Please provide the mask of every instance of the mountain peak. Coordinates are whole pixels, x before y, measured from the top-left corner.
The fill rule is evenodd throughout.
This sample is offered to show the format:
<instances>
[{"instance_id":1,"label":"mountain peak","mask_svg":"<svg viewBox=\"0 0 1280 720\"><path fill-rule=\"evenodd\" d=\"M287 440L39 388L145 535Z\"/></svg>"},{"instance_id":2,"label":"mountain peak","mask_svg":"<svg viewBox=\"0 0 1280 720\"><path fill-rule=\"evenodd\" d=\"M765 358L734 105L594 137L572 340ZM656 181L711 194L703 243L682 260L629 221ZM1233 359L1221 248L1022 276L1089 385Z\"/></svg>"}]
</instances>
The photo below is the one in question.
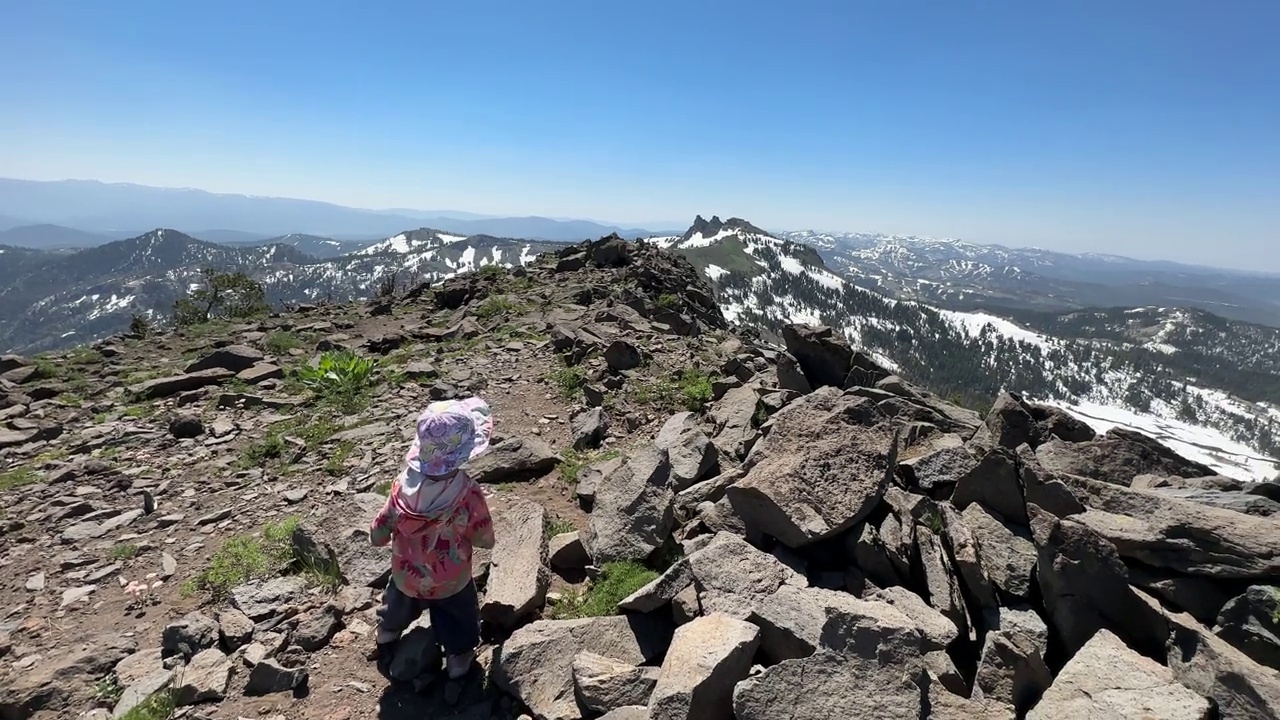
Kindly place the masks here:
<instances>
[{"instance_id":1,"label":"mountain peak","mask_svg":"<svg viewBox=\"0 0 1280 720\"><path fill-rule=\"evenodd\" d=\"M736 217L732 217L727 220L722 220L715 214L709 221L699 214L694 219L693 223L681 238L679 242L683 243L695 238L700 238L704 240L737 233L763 235L767 236L769 233L755 226L746 220Z\"/></svg>"}]
</instances>

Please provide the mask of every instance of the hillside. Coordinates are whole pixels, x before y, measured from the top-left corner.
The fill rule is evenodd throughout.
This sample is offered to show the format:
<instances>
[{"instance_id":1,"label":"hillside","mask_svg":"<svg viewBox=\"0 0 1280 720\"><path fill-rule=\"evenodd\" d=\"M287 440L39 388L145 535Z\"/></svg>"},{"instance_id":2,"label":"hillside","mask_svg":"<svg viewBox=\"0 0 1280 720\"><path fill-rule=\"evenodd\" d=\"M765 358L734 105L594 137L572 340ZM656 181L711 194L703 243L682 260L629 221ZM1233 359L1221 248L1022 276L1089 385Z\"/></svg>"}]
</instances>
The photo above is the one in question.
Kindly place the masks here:
<instances>
[{"instance_id":1,"label":"hillside","mask_svg":"<svg viewBox=\"0 0 1280 720\"><path fill-rule=\"evenodd\" d=\"M1237 320L1280 327L1280 276L1093 254L1074 255L1031 248L1012 248L914 236L800 231L781 233L780 237L816 247L831 268L858 286L900 299L915 300L952 310L968 311L986 309L1001 315L1010 310L1062 311L1090 307L1162 306L1196 308Z\"/></svg>"},{"instance_id":2,"label":"hillside","mask_svg":"<svg viewBox=\"0 0 1280 720\"><path fill-rule=\"evenodd\" d=\"M1064 413L1007 394L984 417L903 380L821 327L781 324L782 346L731 330L698 269L667 249L609 238L543 255L523 269L491 266L376 302L309 306L241 325L215 323L147 337L121 337L45 358L0 357L0 608L0 717L14 719L224 717L330 720L362 718L786 720L869 717L951 720L1074 717L1268 718L1280 711L1280 644L1254 628L1274 628L1280 555L1275 528L1280 486L1233 482L1137 433L1099 434ZM495 444L467 470L483 486L495 518L496 546L475 556L484 643L466 679L443 680L433 626L418 623L396 644L384 678L370 654L390 556L369 543L369 529L402 462L414 419L428 401L476 394L488 400L496 419ZM781 242L739 237L761 257L787 249ZM366 376L341 351L377 363ZM333 371L309 385L317 362Z\"/></svg>"}]
</instances>

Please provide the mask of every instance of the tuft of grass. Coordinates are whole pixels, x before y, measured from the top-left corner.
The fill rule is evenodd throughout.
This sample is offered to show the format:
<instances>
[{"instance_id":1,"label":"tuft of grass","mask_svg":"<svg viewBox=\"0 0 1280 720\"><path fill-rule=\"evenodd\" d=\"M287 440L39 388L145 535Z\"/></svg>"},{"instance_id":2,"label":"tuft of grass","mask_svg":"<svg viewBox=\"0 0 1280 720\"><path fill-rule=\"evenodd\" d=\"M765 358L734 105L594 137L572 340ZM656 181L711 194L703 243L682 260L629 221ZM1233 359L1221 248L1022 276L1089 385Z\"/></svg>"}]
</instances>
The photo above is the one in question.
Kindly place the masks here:
<instances>
[{"instance_id":1,"label":"tuft of grass","mask_svg":"<svg viewBox=\"0 0 1280 720\"><path fill-rule=\"evenodd\" d=\"M103 705L114 705L120 698L123 694L124 690L115 674L113 673L96 681L93 687L93 696L96 703Z\"/></svg>"},{"instance_id":2,"label":"tuft of grass","mask_svg":"<svg viewBox=\"0 0 1280 720\"><path fill-rule=\"evenodd\" d=\"M617 606L619 602L658 577L658 573L636 562L625 561L606 564L601 570L600 577L584 591L567 594L551 607L551 618L556 619L568 619L609 616L618 612Z\"/></svg>"},{"instance_id":3,"label":"tuft of grass","mask_svg":"<svg viewBox=\"0 0 1280 720\"><path fill-rule=\"evenodd\" d=\"M289 516L277 522L264 525L260 535L239 535L228 538L210 560L208 565L201 573L183 585L182 593L189 596L201 591L207 592L216 602L225 599L235 587L257 578L290 574L305 574L313 584L330 589L338 587L342 581L340 571L336 564L326 562L318 563L312 558L301 556L292 539L302 521L298 516Z\"/></svg>"},{"instance_id":4,"label":"tuft of grass","mask_svg":"<svg viewBox=\"0 0 1280 720\"><path fill-rule=\"evenodd\" d=\"M673 294L667 293L661 295L657 300L658 307L665 310L674 311L680 307L681 303L679 297Z\"/></svg>"},{"instance_id":5,"label":"tuft of grass","mask_svg":"<svg viewBox=\"0 0 1280 720\"><path fill-rule=\"evenodd\" d=\"M486 320L502 316L506 316L525 311L524 306L503 295L495 295L487 298L478 305L473 311L476 316Z\"/></svg>"},{"instance_id":6,"label":"tuft of grass","mask_svg":"<svg viewBox=\"0 0 1280 720\"><path fill-rule=\"evenodd\" d=\"M126 560L134 558L139 553L139 547L134 544L122 544L113 545L109 552L110 557L114 560Z\"/></svg>"},{"instance_id":7,"label":"tuft of grass","mask_svg":"<svg viewBox=\"0 0 1280 720\"><path fill-rule=\"evenodd\" d=\"M93 422L96 424L102 424L108 421L108 413L96 413L93 418Z\"/></svg>"},{"instance_id":8,"label":"tuft of grass","mask_svg":"<svg viewBox=\"0 0 1280 720\"><path fill-rule=\"evenodd\" d=\"M271 461L280 459L287 449L287 444L280 432L270 432L267 436L246 446L242 451L237 464L240 469L248 469L254 467L263 467Z\"/></svg>"},{"instance_id":9,"label":"tuft of grass","mask_svg":"<svg viewBox=\"0 0 1280 720\"><path fill-rule=\"evenodd\" d=\"M345 462L355 447L355 443L351 441L342 441L334 450L327 460L324 466L325 473L331 476L337 477L342 475L345 471Z\"/></svg>"},{"instance_id":10,"label":"tuft of grass","mask_svg":"<svg viewBox=\"0 0 1280 720\"><path fill-rule=\"evenodd\" d=\"M548 374L547 379L559 389L562 396L567 399L572 399L581 394L583 388L587 383L587 377L582 368L577 366L565 366L557 369Z\"/></svg>"},{"instance_id":11,"label":"tuft of grass","mask_svg":"<svg viewBox=\"0 0 1280 720\"><path fill-rule=\"evenodd\" d=\"M630 388L631 397L638 403L655 405L664 409L684 408L693 411L701 410L705 404L711 401L713 395L712 378L708 373L697 368L686 368L673 378L638 383Z\"/></svg>"},{"instance_id":12,"label":"tuft of grass","mask_svg":"<svg viewBox=\"0 0 1280 720\"><path fill-rule=\"evenodd\" d=\"M572 522L559 518L555 518L548 521L546 527L546 533L548 538L562 534L572 532L576 529Z\"/></svg>"},{"instance_id":13,"label":"tuft of grass","mask_svg":"<svg viewBox=\"0 0 1280 720\"><path fill-rule=\"evenodd\" d=\"M123 413L124 417L136 419L140 419L149 417L155 414L156 410L153 406L144 404L133 405L125 409Z\"/></svg>"},{"instance_id":14,"label":"tuft of grass","mask_svg":"<svg viewBox=\"0 0 1280 720\"><path fill-rule=\"evenodd\" d=\"M66 360L69 364L76 365L88 365L101 363L104 359L100 352L94 349L85 346L81 346L74 349L67 355Z\"/></svg>"},{"instance_id":15,"label":"tuft of grass","mask_svg":"<svg viewBox=\"0 0 1280 720\"><path fill-rule=\"evenodd\" d=\"M483 278L490 279L495 279L504 277L507 273L507 269L501 265L495 264L487 264L482 266L478 271L478 275Z\"/></svg>"},{"instance_id":16,"label":"tuft of grass","mask_svg":"<svg viewBox=\"0 0 1280 720\"><path fill-rule=\"evenodd\" d=\"M172 690L166 689L150 695L141 703L122 716L119 720L169 720L177 708Z\"/></svg>"},{"instance_id":17,"label":"tuft of grass","mask_svg":"<svg viewBox=\"0 0 1280 720\"><path fill-rule=\"evenodd\" d=\"M284 331L274 331L264 337L262 343L265 350L275 355L286 355L292 350L303 346L302 340L296 335L290 332Z\"/></svg>"},{"instance_id":18,"label":"tuft of grass","mask_svg":"<svg viewBox=\"0 0 1280 720\"><path fill-rule=\"evenodd\" d=\"M18 467L0 474L0 491L7 491L28 485L35 482L39 479L39 475L34 469L27 467Z\"/></svg>"},{"instance_id":19,"label":"tuft of grass","mask_svg":"<svg viewBox=\"0 0 1280 720\"><path fill-rule=\"evenodd\" d=\"M583 470L592 463L610 460L618 457L622 454L617 449L612 449L600 452L583 452L570 448L560 453L564 461L557 467L561 477L571 487L576 485Z\"/></svg>"}]
</instances>

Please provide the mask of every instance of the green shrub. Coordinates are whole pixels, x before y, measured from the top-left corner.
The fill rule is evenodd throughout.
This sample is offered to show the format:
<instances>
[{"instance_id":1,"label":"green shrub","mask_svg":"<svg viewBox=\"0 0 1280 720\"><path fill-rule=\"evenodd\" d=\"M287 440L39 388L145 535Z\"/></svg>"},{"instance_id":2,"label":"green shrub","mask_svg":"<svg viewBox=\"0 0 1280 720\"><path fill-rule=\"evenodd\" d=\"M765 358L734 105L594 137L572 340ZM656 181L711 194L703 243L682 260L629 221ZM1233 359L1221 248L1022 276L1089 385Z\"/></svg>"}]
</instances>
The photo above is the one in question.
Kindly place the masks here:
<instances>
[{"instance_id":1,"label":"green shrub","mask_svg":"<svg viewBox=\"0 0 1280 720\"><path fill-rule=\"evenodd\" d=\"M313 584L328 588L336 588L341 582L340 570L335 564L301 556L292 539L302 520L294 515L264 526L260 536L240 535L228 538L211 558L207 568L183 585L182 592L189 595L199 591L207 592L215 600L225 599L232 589L253 579L288 574L305 574Z\"/></svg>"},{"instance_id":2,"label":"green shrub","mask_svg":"<svg viewBox=\"0 0 1280 720\"><path fill-rule=\"evenodd\" d=\"M284 455L288 445L281 434L277 432L271 432L262 439L251 443L242 450L238 465L243 469L254 467L262 467L270 461L279 459Z\"/></svg>"},{"instance_id":3,"label":"green shrub","mask_svg":"<svg viewBox=\"0 0 1280 720\"><path fill-rule=\"evenodd\" d=\"M712 380L710 375L700 369L692 368L686 368L680 375L678 382L679 392L684 406L690 410L700 410L702 406L711 401L713 395Z\"/></svg>"},{"instance_id":4,"label":"green shrub","mask_svg":"<svg viewBox=\"0 0 1280 720\"><path fill-rule=\"evenodd\" d=\"M507 269L503 266L491 263L486 265L481 266L477 272L480 277L488 279L495 279L503 277L507 275Z\"/></svg>"},{"instance_id":5,"label":"green shrub","mask_svg":"<svg viewBox=\"0 0 1280 720\"><path fill-rule=\"evenodd\" d=\"M341 476L345 471L345 462L355 447L354 443L350 441L342 441L334 450L326 461L324 466L324 470L328 475L336 477Z\"/></svg>"},{"instance_id":6,"label":"green shrub","mask_svg":"<svg viewBox=\"0 0 1280 720\"><path fill-rule=\"evenodd\" d=\"M133 314L130 321L128 333L142 339L148 338L153 335L155 330L152 322L147 316L139 314Z\"/></svg>"},{"instance_id":7,"label":"green shrub","mask_svg":"<svg viewBox=\"0 0 1280 720\"><path fill-rule=\"evenodd\" d=\"M552 619L566 619L607 616L617 613L619 602L658 577L657 573L636 562L626 561L606 564L601 570L600 576L587 590L576 593L568 593L550 608Z\"/></svg>"},{"instance_id":8,"label":"green shrub","mask_svg":"<svg viewBox=\"0 0 1280 720\"><path fill-rule=\"evenodd\" d=\"M118 679L114 673L98 680L93 687L93 696L95 701L100 704L113 705L118 701L123 694L124 689L120 684Z\"/></svg>"},{"instance_id":9,"label":"green shrub","mask_svg":"<svg viewBox=\"0 0 1280 720\"><path fill-rule=\"evenodd\" d=\"M157 692L149 696L141 703L122 716L119 720L169 720L175 711L176 707L175 699L171 690L166 689Z\"/></svg>"},{"instance_id":10,"label":"green shrub","mask_svg":"<svg viewBox=\"0 0 1280 720\"><path fill-rule=\"evenodd\" d=\"M665 310L674 311L680 308L681 304L680 298L673 294L668 293L660 296L657 300L658 307Z\"/></svg>"},{"instance_id":11,"label":"green shrub","mask_svg":"<svg viewBox=\"0 0 1280 720\"><path fill-rule=\"evenodd\" d=\"M174 324L183 327L196 326L217 318L228 319L241 319L262 316L270 311L262 285L242 272L222 272L212 269L206 269L201 272L203 286L194 291L187 297L179 299L174 305L173 318Z\"/></svg>"},{"instance_id":12,"label":"green shrub","mask_svg":"<svg viewBox=\"0 0 1280 720\"><path fill-rule=\"evenodd\" d=\"M548 380L560 390L561 395L567 399L571 399L579 395L587 382L587 378L582 368L577 366L565 366L552 371L548 376Z\"/></svg>"},{"instance_id":13,"label":"green shrub","mask_svg":"<svg viewBox=\"0 0 1280 720\"><path fill-rule=\"evenodd\" d=\"M126 560L131 559L137 555L139 551L139 546L132 544L115 544L111 549L109 553L112 560Z\"/></svg>"},{"instance_id":14,"label":"green shrub","mask_svg":"<svg viewBox=\"0 0 1280 720\"><path fill-rule=\"evenodd\" d=\"M487 298L475 308L474 314L481 319L486 319L513 314L524 311L524 307L515 302L505 295L495 295Z\"/></svg>"}]
</instances>

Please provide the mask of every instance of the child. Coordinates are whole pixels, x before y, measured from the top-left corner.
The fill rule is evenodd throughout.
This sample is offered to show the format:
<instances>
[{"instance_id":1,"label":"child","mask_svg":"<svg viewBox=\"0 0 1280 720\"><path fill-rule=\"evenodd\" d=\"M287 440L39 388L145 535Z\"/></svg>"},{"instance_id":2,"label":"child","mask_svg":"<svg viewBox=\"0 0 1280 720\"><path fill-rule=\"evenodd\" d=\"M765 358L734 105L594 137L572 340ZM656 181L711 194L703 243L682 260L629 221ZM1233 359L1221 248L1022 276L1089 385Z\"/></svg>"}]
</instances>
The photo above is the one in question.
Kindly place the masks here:
<instances>
[{"instance_id":1,"label":"child","mask_svg":"<svg viewBox=\"0 0 1280 720\"><path fill-rule=\"evenodd\" d=\"M489 510L481 487L460 469L463 464L487 450L493 430L489 406L479 398L431 403L417 420L415 440L406 456L406 468L394 483L385 506L373 522L369 538L375 546L392 545L392 573L378 614L377 653L379 670L387 676L400 634L425 611L429 612L435 635L447 654L446 667L449 679L461 679L469 671L479 639L479 600L472 578L472 548L493 548L494 534Z\"/></svg>"}]
</instances>

